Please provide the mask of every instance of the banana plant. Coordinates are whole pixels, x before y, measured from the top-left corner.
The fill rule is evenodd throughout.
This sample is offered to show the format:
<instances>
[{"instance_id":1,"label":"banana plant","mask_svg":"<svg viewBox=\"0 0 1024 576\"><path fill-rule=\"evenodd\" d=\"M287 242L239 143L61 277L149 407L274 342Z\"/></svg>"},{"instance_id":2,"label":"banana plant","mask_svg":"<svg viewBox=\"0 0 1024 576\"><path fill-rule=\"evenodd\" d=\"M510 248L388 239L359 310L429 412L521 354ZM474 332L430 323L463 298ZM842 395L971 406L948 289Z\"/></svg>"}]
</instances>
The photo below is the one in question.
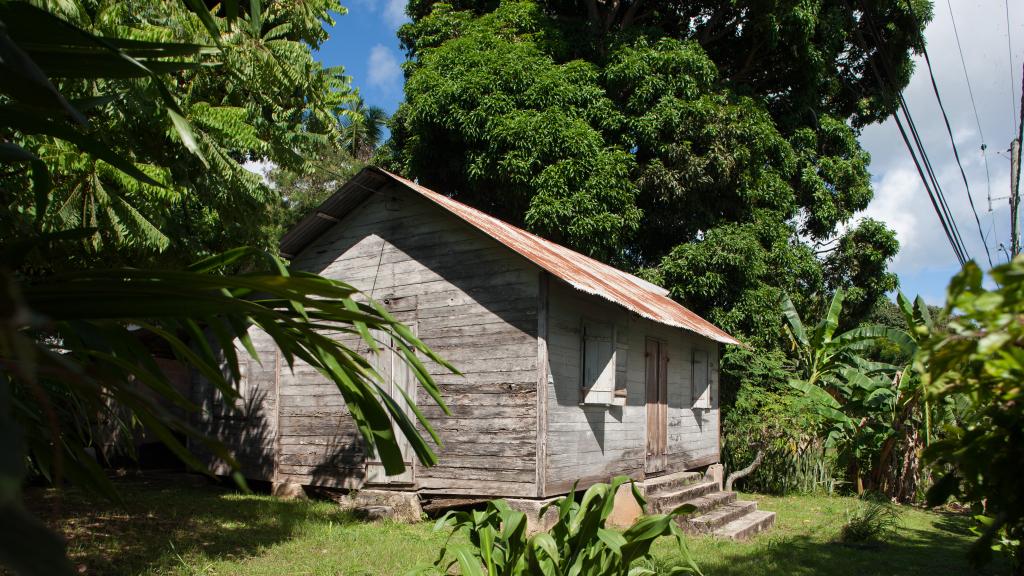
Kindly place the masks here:
<instances>
[{"instance_id":1,"label":"banana plant","mask_svg":"<svg viewBox=\"0 0 1024 576\"><path fill-rule=\"evenodd\" d=\"M789 385L803 394L812 410L821 417L827 430L827 446L837 449L847 461L860 492L863 488L859 464L870 457L874 446L881 443L889 431L888 418L879 419L877 415L891 413L896 395L893 379L897 367L865 358L860 354L881 336L875 331L856 328L837 335L844 294L841 290L834 295L824 316L812 329L807 329L788 296L783 297L782 306L786 331L797 359L799 377L790 380Z\"/></svg>"},{"instance_id":2,"label":"banana plant","mask_svg":"<svg viewBox=\"0 0 1024 576\"><path fill-rule=\"evenodd\" d=\"M538 514L542 518L550 507L557 509L558 521L549 531L528 536L526 514L512 509L502 500L490 501L484 510L451 511L437 521L435 531L450 530L449 538L433 566L447 574L456 564L464 576L637 576L703 574L689 553L682 531L675 521L676 516L692 513L695 509L692 505L682 505L668 514L642 516L622 533L605 526L613 508L615 496L620 486L630 482L633 497L642 508L646 501L628 477L619 476L610 483L590 486L577 503L575 485L570 494L543 507ZM649 548L662 535L675 538L679 552L680 563L666 571L654 572ZM467 534L469 544L450 547L452 537L461 533Z\"/></svg>"}]
</instances>

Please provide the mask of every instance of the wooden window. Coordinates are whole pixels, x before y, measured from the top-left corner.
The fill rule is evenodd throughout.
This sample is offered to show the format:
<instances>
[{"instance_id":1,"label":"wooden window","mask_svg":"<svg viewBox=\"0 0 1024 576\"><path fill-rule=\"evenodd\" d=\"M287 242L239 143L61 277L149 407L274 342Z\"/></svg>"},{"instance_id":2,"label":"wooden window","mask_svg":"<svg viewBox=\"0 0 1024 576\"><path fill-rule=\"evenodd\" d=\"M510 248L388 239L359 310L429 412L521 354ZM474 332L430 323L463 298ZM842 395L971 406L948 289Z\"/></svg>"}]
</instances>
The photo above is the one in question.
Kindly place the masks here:
<instances>
[{"instance_id":1,"label":"wooden window","mask_svg":"<svg viewBox=\"0 0 1024 576\"><path fill-rule=\"evenodd\" d=\"M693 408L709 409L712 407L711 400L711 372L709 362L709 353L705 350L694 349L692 359L692 392Z\"/></svg>"},{"instance_id":2,"label":"wooden window","mask_svg":"<svg viewBox=\"0 0 1024 576\"><path fill-rule=\"evenodd\" d=\"M593 321L584 321L582 326L581 359L582 372L581 397L582 404L614 404L616 375L615 328L613 324Z\"/></svg>"}]
</instances>

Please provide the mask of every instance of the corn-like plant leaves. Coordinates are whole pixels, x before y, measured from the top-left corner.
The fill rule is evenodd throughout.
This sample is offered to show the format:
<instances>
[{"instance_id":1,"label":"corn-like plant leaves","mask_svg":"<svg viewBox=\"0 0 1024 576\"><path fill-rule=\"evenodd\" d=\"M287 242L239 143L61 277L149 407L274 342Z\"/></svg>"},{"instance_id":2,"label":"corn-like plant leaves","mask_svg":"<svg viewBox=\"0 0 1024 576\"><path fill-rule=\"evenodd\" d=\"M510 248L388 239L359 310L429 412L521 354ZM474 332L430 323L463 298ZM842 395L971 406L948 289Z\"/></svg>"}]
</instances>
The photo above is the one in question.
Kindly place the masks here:
<instances>
[{"instance_id":1,"label":"corn-like plant leaves","mask_svg":"<svg viewBox=\"0 0 1024 576\"><path fill-rule=\"evenodd\" d=\"M525 516L512 510L501 500L489 502L484 510L449 512L435 524L435 530L450 529L449 540L457 534L465 534L472 547L457 549L454 559L448 560L448 549L443 548L434 566L448 569L455 564L462 566L471 561L485 573L503 576L547 575L556 576L622 576L651 573L643 564L650 562L650 548L654 541L663 536L676 537L680 552L680 566L674 569L674 574L701 574L686 548L682 533L674 519L677 515L691 513L696 509L686 504L669 514L642 517L623 533L609 528L604 525L612 509L614 497L619 487L630 480L626 477L616 477L611 484L595 484L585 492L579 503L575 502L575 485L571 494L545 506L541 513L552 508L558 510L558 520L548 532L541 532L527 538Z\"/></svg>"}]
</instances>

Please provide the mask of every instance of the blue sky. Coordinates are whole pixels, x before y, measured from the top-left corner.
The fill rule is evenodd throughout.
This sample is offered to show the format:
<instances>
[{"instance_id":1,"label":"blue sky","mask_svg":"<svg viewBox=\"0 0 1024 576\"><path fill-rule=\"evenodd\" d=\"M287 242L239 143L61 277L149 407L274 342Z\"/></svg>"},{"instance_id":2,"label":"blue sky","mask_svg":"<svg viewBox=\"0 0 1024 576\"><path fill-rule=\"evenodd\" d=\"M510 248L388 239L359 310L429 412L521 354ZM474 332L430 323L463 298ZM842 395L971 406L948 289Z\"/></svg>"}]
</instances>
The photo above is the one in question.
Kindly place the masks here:
<instances>
[{"instance_id":1,"label":"blue sky","mask_svg":"<svg viewBox=\"0 0 1024 576\"><path fill-rule=\"evenodd\" d=\"M1008 244L1009 220L1006 197L1009 187L1009 163L1004 152L1016 131L1014 123L1019 102L1024 50L1024 2L997 0L936 0L934 18L925 33L937 80L979 214L982 230L995 261L1003 261L997 245ZM892 120L866 128L859 140L872 156L871 171L876 197L863 215L882 220L896 231L902 248L890 268L899 275L902 290L910 296L921 294L929 303L943 304L947 282L959 268ZM343 65L367 103L393 113L403 98L401 65L404 57L394 32L407 19L404 14L405 0L348 0L349 14L339 17L318 57L327 65ZM918 66L905 95L969 251L986 268L984 250L935 100L923 61L918 57ZM953 30L955 21L979 115L974 114ZM983 143L989 148L984 156L979 149ZM996 197L989 212L988 196Z\"/></svg>"},{"instance_id":2,"label":"blue sky","mask_svg":"<svg viewBox=\"0 0 1024 576\"><path fill-rule=\"evenodd\" d=\"M403 97L403 78L401 68L404 56L395 33L400 25L407 20L404 12L405 0L351 0L346 3L348 14L336 17L336 24L330 31L330 37L321 47L317 57L328 66L343 66L367 104L380 106L390 114L396 110Z\"/></svg>"}]
</instances>

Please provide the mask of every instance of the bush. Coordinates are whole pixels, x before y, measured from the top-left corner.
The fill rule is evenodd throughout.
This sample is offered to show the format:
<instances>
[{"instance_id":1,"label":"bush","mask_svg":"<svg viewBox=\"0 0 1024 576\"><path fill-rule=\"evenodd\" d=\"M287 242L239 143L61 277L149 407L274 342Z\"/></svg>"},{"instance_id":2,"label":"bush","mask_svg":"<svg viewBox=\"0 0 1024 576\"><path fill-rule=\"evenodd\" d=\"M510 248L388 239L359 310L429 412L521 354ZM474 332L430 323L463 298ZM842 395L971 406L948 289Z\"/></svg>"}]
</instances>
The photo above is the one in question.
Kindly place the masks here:
<instances>
[{"instance_id":1,"label":"bush","mask_svg":"<svg viewBox=\"0 0 1024 576\"><path fill-rule=\"evenodd\" d=\"M847 544L872 544L883 543L896 536L900 523L902 512L898 507L890 502L879 499L868 499L865 506L851 516L843 527L840 534L840 541Z\"/></svg>"},{"instance_id":2,"label":"bush","mask_svg":"<svg viewBox=\"0 0 1024 576\"><path fill-rule=\"evenodd\" d=\"M942 474L927 493L929 505L939 505L951 497L985 512L977 517L981 523L980 536L970 552L970 559L978 565L990 562L992 549L1008 553L1014 563L1014 574L1024 574L1024 478L1021 471L1024 458L1024 343L1024 256L1019 255L1010 263L994 267L989 273L997 288L986 289L981 268L970 262L950 282L946 310L951 317L948 331L933 334L918 365L925 383L927 399L932 403L945 402L965 405L954 421L945 427L944 436L924 449L924 460Z\"/></svg>"},{"instance_id":3,"label":"bush","mask_svg":"<svg viewBox=\"0 0 1024 576\"><path fill-rule=\"evenodd\" d=\"M773 494L834 492L839 474L834 453L826 449L818 423L818 419L785 383L790 374L785 367L785 356L780 352L738 349L727 352L723 359L723 436L722 459L728 471L740 470L752 462L758 449L765 450L762 464L742 481L745 490Z\"/></svg>"}]
</instances>

